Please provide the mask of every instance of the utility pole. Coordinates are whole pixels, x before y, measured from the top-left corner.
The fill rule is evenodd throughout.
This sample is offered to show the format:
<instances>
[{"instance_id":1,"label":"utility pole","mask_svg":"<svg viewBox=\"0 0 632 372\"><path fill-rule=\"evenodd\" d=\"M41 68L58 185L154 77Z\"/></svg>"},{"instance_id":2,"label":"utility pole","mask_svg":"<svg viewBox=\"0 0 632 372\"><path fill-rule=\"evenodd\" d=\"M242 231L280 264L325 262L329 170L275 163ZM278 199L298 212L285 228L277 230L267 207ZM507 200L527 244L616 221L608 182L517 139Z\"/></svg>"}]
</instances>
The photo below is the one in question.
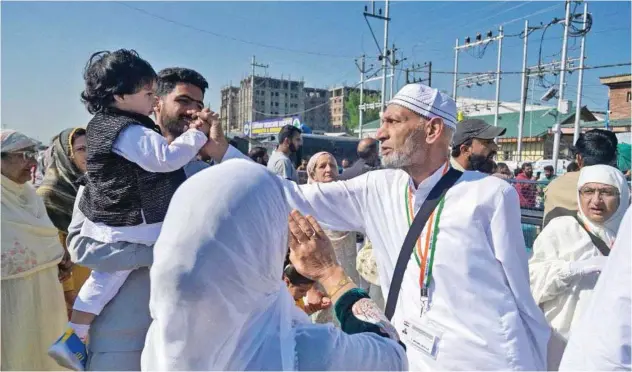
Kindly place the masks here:
<instances>
[{"instance_id":1,"label":"utility pole","mask_svg":"<svg viewBox=\"0 0 632 372\"><path fill-rule=\"evenodd\" d=\"M585 53L585 43L586 35L585 32L582 36L580 47L580 54L579 71L577 93L577 99L575 120L574 127L573 144L575 144L579 138L580 130L581 102L583 86L584 65ZM583 29L586 29L588 13L587 8L587 3L584 3L583 24Z\"/></svg>"},{"instance_id":2,"label":"utility pole","mask_svg":"<svg viewBox=\"0 0 632 372\"><path fill-rule=\"evenodd\" d=\"M431 80L432 72L432 62L426 62L422 65L416 64L418 65L412 64L412 68L408 68L405 70L406 74L406 84L417 83L422 82L427 83L428 86L432 86L432 78ZM423 79L417 78L412 74L419 72L425 72L424 69L428 68L427 74L427 78Z\"/></svg>"},{"instance_id":3,"label":"utility pole","mask_svg":"<svg viewBox=\"0 0 632 372\"><path fill-rule=\"evenodd\" d=\"M570 17L570 0L565 0L565 12L564 31L561 58L560 78L559 95L557 109L558 114L556 119L556 123L553 128L554 135L553 154L553 166L556 173L559 156L559 151L561 136L561 124L560 126L561 113L564 103L564 95L567 64L567 47Z\"/></svg>"},{"instance_id":4,"label":"utility pole","mask_svg":"<svg viewBox=\"0 0 632 372\"><path fill-rule=\"evenodd\" d=\"M385 0L385 6L384 29L384 41L383 46L382 65L382 69L381 102L380 113L384 112L386 101L386 84L387 66L388 58L387 53L388 43L389 17L389 0Z\"/></svg>"},{"instance_id":5,"label":"utility pole","mask_svg":"<svg viewBox=\"0 0 632 372\"><path fill-rule=\"evenodd\" d=\"M456 103L457 100L457 92L458 72L458 64L459 44L459 40L457 37L455 45L455 58L454 65L453 86L453 98Z\"/></svg>"},{"instance_id":6,"label":"utility pole","mask_svg":"<svg viewBox=\"0 0 632 372\"><path fill-rule=\"evenodd\" d=\"M389 0L385 0L385 12L383 17L382 12L380 8L377 15L375 12L375 2L371 0L372 10L370 14L368 11L368 7L365 5L363 14L371 32L380 54L378 58L381 62L382 66L382 74L381 78L375 79L369 79L364 82L375 80L381 80L381 102L380 113L383 113L386 102L386 88L387 68L387 64L389 61L390 50L388 48L388 37L389 23L391 20L389 17ZM373 31L367 17L379 19L384 21L384 37L383 46L381 49Z\"/></svg>"},{"instance_id":7,"label":"utility pole","mask_svg":"<svg viewBox=\"0 0 632 372\"><path fill-rule=\"evenodd\" d=\"M525 116L528 85L528 70L527 61L528 39L529 26L528 20L525 21L523 44L523 69L521 83L521 98L520 102L521 104L520 109L518 130L517 149L517 161L520 162L522 161L522 147L523 131Z\"/></svg>"},{"instance_id":8,"label":"utility pole","mask_svg":"<svg viewBox=\"0 0 632 372\"><path fill-rule=\"evenodd\" d=\"M473 41L469 36L465 38L463 45L459 45L459 39L456 39L455 54L453 89L453 98L456 103L458 87L463 85L470 87L475 84L480 86L484 83L496 83L496 105L494 125L497 125L499 106L500 83L502 48L502 40L504 37L502 25L497 36L493 36L492 31L488 31L484 39L481 33L477 33ZM458 57L460 49L467 49L489 44L495 41L499 41L497 66L496 73L473 74L462 79L458 79Z\"/></svg>"},{"instance_id":9,"label":"utility pole","mask_svg":"<svg viewBox=\"0 0 632 372\"><path fill-rule=\"evenodd\" d=\"M499 113L500 95L500 90L501 68L502 45L503 39L503 27L501 26L499 27L498 46L497 73L496 78L495 111L494 126L498 126Z\"/></svg>"},{"instance_id":10,"label":"utility pole","mask_svg":"<svg viewBox=\"0 0 632 372\"><path fill-rule=\"evenodd\" d=\"M396 53L397 49L395 48L395 44L393 44L391 51L391 72L390 85L390 89L389 100L392 99L394 92L394 85L395 67L397 63L396 57Z\"/></svg>"},{"instance_id":11,"label":"utility pole","mask_svg":"<svg viewBox=\"0 0 632 372\"><path fill-rule=\"evenodd\" d=\"M226 126L225 133L227 134L229 133L232 115L231 116L232 110L231 111L232 105L232 84L231 84L228 89L228 106L227 113Z\"/></svg>"},{"instance_id":12,"label":"utility pole","mask_svg":"<svg viewBox=\"0 0 632 372\"><path fill-rule=\"evenodd\" d=\"M359 131L359 138L362 139L363 119L363 115L364 109L362 108L364 103L364 80L366 71L365 66L365 55L361 55L361 62L359 67L360 73L360 92L359 115L359 125L358 123ZM356 67L357 65L357 59L356 62Z\"/></svg>"},{"instance_id":13,"label":"utility pole","mask_svg":"<svg viewBox=\"0 0 632 372\"><path fill-rule=\"evenodd\" d=\"M249 152L252 146L250 140L252 137L252 124L255 120L255 106L254 99L255 93L254 95L255 89L255 68L258 67L267 68L270 66L256 63L256 59L253 54L251 65L251 94L250 98L251 104L251 110L250 127L248 136L249 140Z\"/></svg>"},{"instance_id":14,"label":"utility pole","mask_svg":"<svg viewBox=\"0 0 632 372\"><path fill-rule=\"evenodd\" d=\"M395 75L395 69L398 65L407 60L407 58L403 58L400 60L396 58L396 53L397 49L393 43L393 47L390 54L391 54L391 58L390 63L391 63L390 86L390 91L389 100L393 98L395 92L394 88L395 80L394 81Z\"/></svg>"}]
</instances>

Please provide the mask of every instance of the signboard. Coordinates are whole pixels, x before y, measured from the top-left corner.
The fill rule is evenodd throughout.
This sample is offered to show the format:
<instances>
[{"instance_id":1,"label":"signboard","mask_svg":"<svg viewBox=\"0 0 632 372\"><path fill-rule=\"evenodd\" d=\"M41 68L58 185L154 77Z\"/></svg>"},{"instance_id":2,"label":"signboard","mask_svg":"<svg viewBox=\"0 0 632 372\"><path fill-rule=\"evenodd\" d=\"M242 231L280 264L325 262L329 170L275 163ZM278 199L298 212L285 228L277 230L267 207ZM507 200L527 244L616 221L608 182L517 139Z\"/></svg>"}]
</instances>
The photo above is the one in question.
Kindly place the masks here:
<instances>
[{"instance_id":1,"label":"signboard","mask_svg":"<svg viewBox=\"0 0 632 372\"><path fill-rule=\"evenodd\" d=\"M287 125L292 125L300 129L301 123L299 117L287 117L285 118L278 118L261 121L252 122L244 125L244 134L247 136L253 136L276 134L280 132L281 128Z\"/></svg>"}]
</instances>

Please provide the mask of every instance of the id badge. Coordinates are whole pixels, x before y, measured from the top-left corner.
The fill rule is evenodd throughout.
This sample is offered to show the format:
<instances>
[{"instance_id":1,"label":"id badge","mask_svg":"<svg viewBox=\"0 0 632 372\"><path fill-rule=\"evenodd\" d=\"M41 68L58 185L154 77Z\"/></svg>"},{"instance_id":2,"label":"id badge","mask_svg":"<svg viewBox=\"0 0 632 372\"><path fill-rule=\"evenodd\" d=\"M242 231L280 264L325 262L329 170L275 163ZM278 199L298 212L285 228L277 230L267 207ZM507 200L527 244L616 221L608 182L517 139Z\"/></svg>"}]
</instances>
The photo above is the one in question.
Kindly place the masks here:
<instances>
[{"instance_id":1,"label":"id badge","mask_svg":"<svg viewBox=\"0 0 632 372\"><path fill-rule=\"evenodd\" d=\"M402 333L405 337L407 346L411 346L435 360L438 353L438 344L440 340L441 333L434 329L434 328L422 325L414 320L407 319L403 321L404 327Z\"/></svg>"}]
</instances>

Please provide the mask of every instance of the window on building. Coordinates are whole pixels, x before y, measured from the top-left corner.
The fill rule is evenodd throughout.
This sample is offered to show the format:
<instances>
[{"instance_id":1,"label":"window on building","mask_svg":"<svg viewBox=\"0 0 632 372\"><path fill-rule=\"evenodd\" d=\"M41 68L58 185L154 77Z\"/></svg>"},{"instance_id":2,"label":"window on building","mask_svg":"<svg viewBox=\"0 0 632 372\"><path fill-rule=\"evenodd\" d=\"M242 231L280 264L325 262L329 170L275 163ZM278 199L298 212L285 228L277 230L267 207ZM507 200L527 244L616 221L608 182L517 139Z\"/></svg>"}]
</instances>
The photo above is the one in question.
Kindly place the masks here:
<instances>
[{"instance_id":1,"label":"window on building","mask_svg":"<svg viewBox=\"0 0 632 372\"><path fill-rule=\"evenodd\" d=\"M275 92L275 96L278 97L279 96L279 92Z\"/></svg>"}]
</instances>

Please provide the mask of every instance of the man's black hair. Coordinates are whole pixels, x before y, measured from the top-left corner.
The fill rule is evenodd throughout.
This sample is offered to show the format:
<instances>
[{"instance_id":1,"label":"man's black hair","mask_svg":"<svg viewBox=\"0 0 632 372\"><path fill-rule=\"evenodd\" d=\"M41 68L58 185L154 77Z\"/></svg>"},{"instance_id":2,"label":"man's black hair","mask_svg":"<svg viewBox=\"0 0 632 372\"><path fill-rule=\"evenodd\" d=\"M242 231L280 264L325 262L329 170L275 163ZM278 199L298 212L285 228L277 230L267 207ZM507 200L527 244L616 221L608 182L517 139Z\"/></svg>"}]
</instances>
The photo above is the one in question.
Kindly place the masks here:
<instances>
[{"instance_id":1,"label":"man's black hair","mask_svg":"<svg viewBox=\"0 0 632 372\"><path fill-rule=\"evenodd\" d=\"M461 153L460 147L463 145L466 146L471 147L473 143L473 139L471 138L461 144L453 147L451 152L451 156L455 158L459 157Z\"/></svg>"},{"instance_id":2,"label":"man's black hair","mask_svg":"<svg viewBox=\"0 0 632 372\"><path fill-rule=\"evenodd\" d=\"M589 166L601 164L606 165L616 166L617 162L617 149L618 141L615 134L610 131L599 129L594 129L580 135L574 147L575 153L581 155L583 162L583 166Z\"/></svg>"},{"instance_id":3,"label":"man's black hair","mask_svg":"<svg viewBox=\"0 0 632 372\"><path fill-rule=\"evenodd\" d=\"M294 266L290 263L290 264L286 265L284 269L284 276L288 278L289 282L293 285L309 285L314 284L314 281L303 276L299 273Z\"/></svg>"},{"instance_id":4,"label":"man's black hair","mask_svg":"<svg viewBox=\"0 0 632 372\"><path fill-rule=\"evenodd\" d=\"M113 52L107 51L102 51L92 54L85 67L84 72L85 89L81 94L81 100L91 114L95 114L110 106L114 101L114 95L134 94L143 87L153 83L156 79L156 73L150 64L139 56L137 52L133 50L120 49Z\"/></svg>"},{"instance_id":5,"label":"man's black hair","mask_svg":"<svg viewBox=\"0 0 632 372\"><path fill-rule=\"evenodd\" d=\"M299 136L302 132L300 129L292 125L284 125L286 126L282 127L278 135L278 141L279 145L284 143L285 139L290 139L296 135L294 134L299 134Z\"/></svg>"},{"instance_id":6,"label":"man's black hair","mask_svg":"<svg viewBox=\"0 0 632 372\"><path fill-rule=\"evenodd\" d=\"M527 167L533 167L532 164L533 163L527 162L526 162L522 164L521 169L523 170Z\"/></svg>"},{"instance_id":7,"label":"man's black hair","mask_svg":"<svg viewBox=\"0 0 632 372\"><path fill-rule=\"evenodd\" d=\"M258 146L257 147L253 147L248 153L248 157L250 158L254 161L260 164L263 164L263 159L267 152L266 148Z\"/></svg>"},{"instance_id":8,"label":"man's black hair","mask_svg":"<svg viewBox=\"0 0 632 372\"><path fill-rule=\"evenodd\" d=\"M576 172L580 170L579 165L574 161L570 163L569 163L566 169L568 173L569 172Z\"/></svg>"},{"instance_id":9,"label":"man's black hair","mask_svg":"<svg viewBox=\"0 0 632 372\"><path fill-rule=\"evenodd\" d=\"M156 96L163 96L168 94L173 91L178 83L184 83L193 85L199 88L202 91L203 95L208 87L208 81L198 72L187 68L174 67L172 68L166 68L158 72Z\"/></svg>"},{"instance_id":10,"label":"man's black hair","mask_svg":"<svg viewBox=\"0 0 632 372\"><path fill-rule=\"evenodd\" d=\"M499 162L498 164L497 162L497 173L507 174L506 172L512 173L510 169L507 164L503 162Z\"/></svg>"},{"instance_id":11,"label":"man's black hair","mask_svg":"<svg viewBox=\"0 0 632 372\"><path fill-rule=\"evenodd\" d=\"M543 169L546 171L554 172L554 170L553 166L549 165L545 166Z\"/></svg>"}]
</instances>

